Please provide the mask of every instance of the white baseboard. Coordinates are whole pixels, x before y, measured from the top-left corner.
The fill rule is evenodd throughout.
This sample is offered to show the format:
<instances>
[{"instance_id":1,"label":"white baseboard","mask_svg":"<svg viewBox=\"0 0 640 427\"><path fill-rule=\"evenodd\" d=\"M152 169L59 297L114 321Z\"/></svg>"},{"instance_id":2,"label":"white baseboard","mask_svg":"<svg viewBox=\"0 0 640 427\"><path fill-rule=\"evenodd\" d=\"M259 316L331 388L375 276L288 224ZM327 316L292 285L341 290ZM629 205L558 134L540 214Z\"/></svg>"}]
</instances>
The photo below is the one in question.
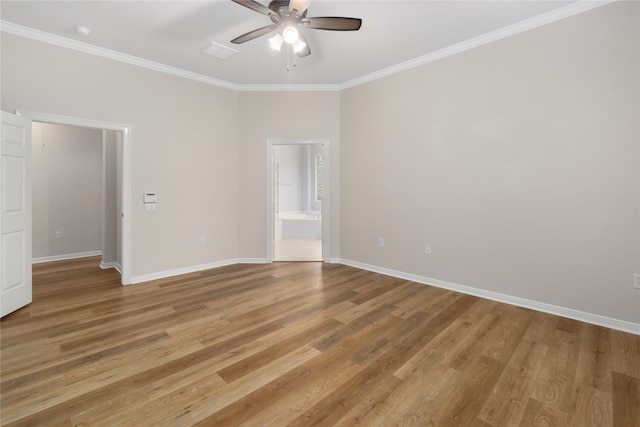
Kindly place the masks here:
<instances>
[{"instance_id":1,"label":"white baseboard","mask_svg":"<svg viewBox=\"0 0 640 427\"><path fill-rule=\"evenodd\" d=\"M329 262L342 264L369 271L458 292L521 307L535 310L597 325L634 334L640 335L640 324L616 319L540 302L444 281L395 270L340 258L331 258ZM135 276L131 278L131 284L135 284L149 281L236 264L266 264L266 258L239 258L169 270L150 274Z\"/></svg>"},{"instance_id":2,"label":"white baseboard","mask_svg":"<svg viewBox=\"0 0 640 427\"><path fill-rule=\"evenodd\" d=\"M597 325L638 335L640 335L640 324L607 317L549 304L494 292L412 274L358 262L346 259L341 259L340 263L357 268L399 278L475 296L521 307L535 310Z\"/></svg>"},{"instance_id":3,"label":"white baseboard","mask_svg":"<svg viewBox=\"0 0 640 427\"><path fill-rule=\"evenodd\" d=\"M55 261L66 260L80 258L96 256L102 255L102 251L88 251L90 252L85 252L59 255L43 257L33 258L32 261L33 264L48 262Z\"/></svg>"},{"instance_id":4,"label":"white baseboard","mask_svg":"<svg viewBox=\"0 0 640 427\"><path fill-rule=\"evenodd\" d=\"M236 260L237 265L238 264L263 264L267 263L267 262L266 258L240 258Z\"/></svg>"},{"instance_id":5,"label":"white baseboard","mask_svg":"<svg viewBox=\"0 0 640 427\"><path fill-rule=\"evenodd\" d=\"M108 269L112 268L116 270L121 274L122 274L122 268L120 264L120 263L113 261L115 262L106 262L108 263L102 262L100 264L100 268L103 269Z\"/></svg>"},{"instance_id":6,"label":"white baseboard","mask_svg":"<svg viewBox=\"0 0 640 427\"><path fill-rule=\"evenodd\" d=\"M159 279L185 274L206 270L230 265L239 264L238 259L233 259L231 260L227 260L209 263L174 269L149 274L134 276L131 277L131 284L136 284Z\"/></svg>"}]
</instances>

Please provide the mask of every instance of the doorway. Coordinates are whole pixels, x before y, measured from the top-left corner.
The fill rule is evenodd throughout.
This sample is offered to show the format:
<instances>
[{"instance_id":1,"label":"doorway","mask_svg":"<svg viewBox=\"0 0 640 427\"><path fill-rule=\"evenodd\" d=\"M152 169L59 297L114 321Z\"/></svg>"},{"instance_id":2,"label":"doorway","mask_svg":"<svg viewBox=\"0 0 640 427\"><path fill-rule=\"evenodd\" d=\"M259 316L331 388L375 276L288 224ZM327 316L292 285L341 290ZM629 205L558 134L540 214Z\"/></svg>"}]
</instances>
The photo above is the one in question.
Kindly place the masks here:
<instances>
[{"instance_id":1,"label":"doorway","mask_svg":"<svg viewBox=\"0 0 640 427\"><path fill-rule=\"evenodd\" d=\"M32 121L32 176L33 230L32 234L33 263L97 256L101 256L101 268L115 268L121 274L121 224L120 209L122 150L122 132Z\"/></svg>"},{"instance_id":2,"label":"doorway","mask_svg":"<svg viewBox=\"0 0 640 427\"><path fill-rule=\"evenodd\" d=\"M116 195L110 194L109 198L115 205L115 215L120 217L111 219L108 224L103 224L102 234L107 229L116 234L113 242L109 242L109 252L118 258L120 262L108 260L101 265L106 268L115 267L121 272L121 284L126 285L131 283L131 254L130 250L131 244L131 221L129 213L131 204L130 199L131 179L130 162L131 150L130 129L129 125L78 118L60 116L44 113L17 111L16 113L35 122L70 126L102 131L104 136L103 145L114 139L120 140L121 151L118 155L121 160L115 168L110 175L110 179L117 179L121 183ZM114 154L113 150L108 150L103 155L113 158Z\"/></svg>"},{"instance_id":3,"label":"doorway","mask_svg":"<svg viewBox=\"0 0 640 427\"><path fill-rule=\"evenodd\" d=\"M268 262L277 261L323 261L327 259L327 244L328 228L327 207L328 193L326 176L328 176L328 140L320 139L299 139L294 140L268 140Z\"/></svg>"}]
</instances>

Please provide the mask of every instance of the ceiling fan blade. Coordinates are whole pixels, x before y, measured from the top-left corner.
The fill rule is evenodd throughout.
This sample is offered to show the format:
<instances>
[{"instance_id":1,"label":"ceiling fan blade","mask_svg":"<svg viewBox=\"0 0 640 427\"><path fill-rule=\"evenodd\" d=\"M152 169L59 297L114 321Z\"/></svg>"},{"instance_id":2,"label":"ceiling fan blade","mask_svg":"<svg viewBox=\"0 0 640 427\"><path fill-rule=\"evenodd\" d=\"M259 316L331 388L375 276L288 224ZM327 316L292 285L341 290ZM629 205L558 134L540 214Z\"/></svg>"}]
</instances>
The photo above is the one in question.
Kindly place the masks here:
<instances>
[{"instance_id":1,"label":"ceiling fan blade","mask_svg":"<svg viewBox=\"0 0 640 427\"><path fill-rule=\"evenodd\" d=\"M298 15L302 14L305 10L307 10L311 2L311 0L290 0L289 5L289 11L292 12L296 11Z\"/></svg>"},{"instance_id":2,"label":"ceiling fan blade","mask_svg":"<svg viewBox=\"0 0 640 427\"><path fill-rule=\"evenodd\" d=\"M266 34L267 34L279 27L276 24L264 27L251 31L236 38L230 41L231 43L238 44L244 43Z\"/></svg>"},{"instance_id":3,"label":"ceiling fan blade","mask_svg":"<svg viewBox=\"0 0 640 427\"><path fill-rule=\"evenodd\" d=\"M231 0L234 2L241 5L260 13L268 16L277 15L274 11L263 5L254 0Z\"/></svg>"},{"instance_id":4,"label":"ceiling fan blade","mask_svg":"<svg viewBox=\"0 0 640 427\"><path fill-rule=\"evenodd\" d=\"M311 50L310 49L309 44L306 39L302 34L301 31L298 36L301 41L304 42L305 46L304 48L297 52L296 53L297 56L301 57L305 57L310 55L311 54Z\"/></svg>"},{"instance_id":5,"label":"ceiling fan blade","mask_svg":"<svg viewBox=\"0 0 640 427\"><path fill-rule=\"evenodd\" d=\"M358 18L336 17L313 17L311 18L305 18L301 20L301 24L310 28L323 30L344 31L355 31L360 29L362 22L362 20Z\"/></svg>"}]
</instances>

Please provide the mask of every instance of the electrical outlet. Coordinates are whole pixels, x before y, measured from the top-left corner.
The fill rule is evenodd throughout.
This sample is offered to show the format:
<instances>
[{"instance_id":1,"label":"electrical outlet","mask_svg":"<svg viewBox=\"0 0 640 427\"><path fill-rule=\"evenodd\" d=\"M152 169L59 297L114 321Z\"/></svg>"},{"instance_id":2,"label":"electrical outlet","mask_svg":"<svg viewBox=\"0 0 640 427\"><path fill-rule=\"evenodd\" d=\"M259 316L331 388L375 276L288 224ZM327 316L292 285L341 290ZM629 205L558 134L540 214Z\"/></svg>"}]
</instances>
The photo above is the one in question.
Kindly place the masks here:
<instances>
[{"instance_id":1,"label":"electrical outlet","mask_svg":"<svg viewBox=\"0 0 640 427\"><path fill-rule=\"evenodd\" d=\"M384 248L384 238L380 237L378 239L378 246L382 248L383 246Z\"/></svg>"},{"instance_id":2,"label":"electrical outlet","mask_svg":"<svg viewBox=\"0 0 640 427\"><path fill-rule=\"evenodd\" d=\"M426 246L425 244L425 254L430 255L432 253L431 250L431 246L427 244Z\"/></svg>"},{"instance_id":3,"label":"electrical outlet","mask_svg":"<svg viewBox=\"0 0 640 427\"><path fill-rule=\"evenodd\" d=\"M201 245L205 245L206 243L206 238L205 236L201 236L200 239L200 243Z\"/></svg>"},{"instance_id":4,"label":"electrical outlet","mask_svg":"<svg viewBox=\"0 0 640 427\"><path fill-rule=\"evenodd\" d=\"M55 238L57 239L61 239L62 237L62 232L60 231L56 231L55 234Z\"/></svg>"},{"instance_id":5,"label":"electrical outlet","mask_svg":"<svg viewBox=\"0 0 640 427\"><path fill-rule=\"evenodd\" d=\"M636 273L634 275L634 288L640 289L640 274Z\"/></svg>"}]
</instances>

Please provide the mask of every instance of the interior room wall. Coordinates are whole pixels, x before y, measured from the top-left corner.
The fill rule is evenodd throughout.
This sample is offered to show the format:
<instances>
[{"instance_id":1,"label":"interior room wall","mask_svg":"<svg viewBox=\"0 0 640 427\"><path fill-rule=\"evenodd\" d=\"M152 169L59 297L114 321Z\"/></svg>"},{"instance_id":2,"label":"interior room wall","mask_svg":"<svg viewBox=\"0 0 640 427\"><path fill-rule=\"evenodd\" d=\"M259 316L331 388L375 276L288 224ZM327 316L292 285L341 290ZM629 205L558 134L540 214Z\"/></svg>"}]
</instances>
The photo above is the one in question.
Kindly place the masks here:
<instances>
[{"instance_id":1,"label":"interior room wall","mask_svg":"<svg viewBox=\"0 0 640 427\"><path fill-rule=\"evenodd\" d=\"M122 183L122 131L102 130L103 142L103 207L102 260L101 264L103 268L109 268L114 267L121 271L121 241L122 219L121 215Z\"/></svg>"},{"instance_id":2,"label":"interior room wall","mask_svg":"<svg viewBox=\"0 0 640 427\"><path fill-rule=\"evenodd\" d=\"M242 258L261 259L266 258L267 223L267 183L267 140L271 138L328 138L330 147L330 175L324 178L330 181L330 250L332 259L339 256L340 211L340 96L338 92L247 92L239 92L238 145L238 191L238 222L243 225L238 228L238 252Z\"/></svg>"},{"instance_id":3,"label":"interior room wall","mask_svg":"<svg viewBox=\"0 0 640 427\"><path fill-rule=\"evenodd\" d=\"M123 223L122 219L123 211L123 204L122 200L123 188L123 136L122 132L115 132L116 142L116 213L117 217L116 224L116 229L115 233L117 241L116 248L116 266L120 267L120 272L122 265L122 254L123 248L122 244L123 228Z\"/></svg>"},{"instance_id":4,"label":"interior room wall","mask_svg":"<svg viewBox=\"0 0 640 427\"><path fill-rule=\"evenodd\" d=\"M131 216L132 236L132 276L143 278L177 269L237 259L237 146L237 95L234 91L79 52L3 32L1 48L1 109L7 111L22 110L126 124L131 126L132 156L132 209ZM142 196L146 190L158 193L157 212L145 213ZM199 244L202 236L207 240L205 245Z\"/></svg>"},{"instance_id":5,"label":"interior room wall","mask_svg":"<svg viewBox=\"0 0 640 427\"><path fill-rule=\"evenodd\" d=\"M633 273L640 272L639 19L638 2L619 2L341 92L341 255L343 259L634 323L640 323L640 292L633 288ZM378 236L386 239L384 248L377 247ZM432 255L425 255L425 244L431 245Z\"/></svg>"},{"instance_id":6,"label":"interior room wall","mask_svg":"<svg viewBox=\"0 0 640 427\"><path fill-rule=\"evenodd\" d=\"M1 110L24 110L128 124L132 130L132 274L139 277L225 260L266 257L266 141L270 138L328 137L331 145L331 173L325 180L331 184L331 258L353 261L632 322L640 323L640 294L632 288L632 274L640 272L640 190L638 116L638 2L616 2L598 9L341 92L236 92L4 33L1 46ZM141 195L146 191L158 192L158 212L145 214ZM385 248L377 247L377 237L385 237ZM432 255L424 255L424 244L431 244Z\"/></svg>"},{"instance_id":7,"label":"interior room wall","mask_svg":"<svg viewBox=\"0 0 640 427\"><path fill-rule=\"evenodd\" d=\"M103 192L102 173L102 132L98 130L33 122L32 130L32 158L33 256L34 260L65 258L87 253L99 253L102 249L102 196Z\"/></svg>"}]
</instances>

